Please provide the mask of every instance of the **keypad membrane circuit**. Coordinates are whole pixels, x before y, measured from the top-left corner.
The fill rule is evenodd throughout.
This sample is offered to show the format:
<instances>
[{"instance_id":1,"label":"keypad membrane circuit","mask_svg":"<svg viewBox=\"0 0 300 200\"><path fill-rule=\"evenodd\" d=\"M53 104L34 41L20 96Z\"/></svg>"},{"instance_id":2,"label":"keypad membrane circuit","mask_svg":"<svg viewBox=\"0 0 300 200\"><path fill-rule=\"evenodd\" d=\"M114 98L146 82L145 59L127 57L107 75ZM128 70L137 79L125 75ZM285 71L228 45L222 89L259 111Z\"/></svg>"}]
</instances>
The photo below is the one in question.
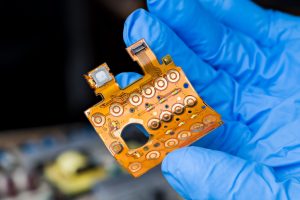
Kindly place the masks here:
<instances>
[{"instance_id":1,"label":"keypad membrane circuit","mask_svg":"<svg viewBox=\"0 0 300 200\"><path fill-rule=\"evenodd\" d=\"M207 134L214 129L222 125L221 116L206 104L199 96L180 67L176 66L172 59L169 55L165 56L160 64L153 53L144 40L140 40L131 46L127 48L129 55L143 68L144 76L127 87L122 89L117 84L113 75L109 72L109 68L105 63L88 73L85 77L91 88L95 91L96 95L100 96L103 100L85 111L87 117L111 153L122 166L131 174L135 177L137 177L143 174L160 163L167 154L175 149L189 145ZM135 149L130 149L121 136L122 130L131 123L142 125L149 135L149 139L145 145Z\"/></svg>"}]
</instances>

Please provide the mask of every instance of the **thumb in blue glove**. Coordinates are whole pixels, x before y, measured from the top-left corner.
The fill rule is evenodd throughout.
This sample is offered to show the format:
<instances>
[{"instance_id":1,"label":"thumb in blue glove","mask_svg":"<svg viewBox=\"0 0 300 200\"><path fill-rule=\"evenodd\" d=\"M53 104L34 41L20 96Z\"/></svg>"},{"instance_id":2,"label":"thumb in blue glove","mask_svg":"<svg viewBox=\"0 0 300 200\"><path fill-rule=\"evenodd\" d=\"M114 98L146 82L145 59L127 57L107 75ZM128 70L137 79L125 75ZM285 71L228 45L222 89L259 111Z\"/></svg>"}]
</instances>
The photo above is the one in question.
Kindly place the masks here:
<instances>
[{"instance_id":1,"label":"thumb in blue glove","mask_svg":"<svg viewBox=\"0 0 300 200\"><path fill-rule=\"evenodd\" d=\"M164 175L178 193L181 194L184 199L298 199L299 195L300 187L292 181L286 181L282 183L279 183L274 175L274 171L270 168L258 163L247 161L243 159L218 151L200 148L201 147L189 147L187 148L179 149L170 154L163 163L162 167Z\"/></svg>"},{"instance_id":2,"label":"thumb in blue glove","mask_svg":"<svg viewBox=\"0 0 300 200\"><path fill-rule=\"evenodd\" d=\"M170 54L177 65L182 67L192 84L205 101L222 115L225 125L197 142L193 146L174 151L167 156L162 165L162 171L169 182L180 195L186 199L300 199L300 117L300 86L298 82L300 74L300 19L289 15L278 12L263 10L250 1L228 0L148 0L149 13L143 10L137 10L127 18L124 29L124 39L127 46L144 37L159 59L166 54ZM140 75L123 73L116 77L120 84L124 86Z\"/></svg>"}]
</instances>

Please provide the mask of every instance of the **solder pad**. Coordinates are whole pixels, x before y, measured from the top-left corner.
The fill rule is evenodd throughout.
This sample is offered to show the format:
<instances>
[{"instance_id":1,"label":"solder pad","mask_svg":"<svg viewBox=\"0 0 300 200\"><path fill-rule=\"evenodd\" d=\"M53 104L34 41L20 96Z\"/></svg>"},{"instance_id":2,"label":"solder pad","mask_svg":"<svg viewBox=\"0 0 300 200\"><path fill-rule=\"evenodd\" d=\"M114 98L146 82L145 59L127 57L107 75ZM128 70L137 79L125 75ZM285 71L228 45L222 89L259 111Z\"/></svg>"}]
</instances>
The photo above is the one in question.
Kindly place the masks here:
<instances>
[{"instance_id":1,"label":"solder pad","mask_svg":"<svg viewBox=\"0 0 300 200\"><path fill-rule=\"evenodd\" d=\"M120 88L113 75L109 73L109 67L104 63L84 76L92 89L93 88L96 94L102 96L102 101L85 111L87 117L111 153L124 168L135 177L138 177L152 168L159 164L168 153L181 147L189 145L205 135L222 124L221 116L206 104L198 95L180 67L176 66L169 55L165 56L160 64L153 53L144 40L140 40L131 46L127 48L129 54L142 68L144 73L143 77L127 87L123 89ZM130 149L121 136L122 131L127 125L132 123L141 124L149 134L149 141L144 145L136 149Z\"/></svg>"}]
</instances>

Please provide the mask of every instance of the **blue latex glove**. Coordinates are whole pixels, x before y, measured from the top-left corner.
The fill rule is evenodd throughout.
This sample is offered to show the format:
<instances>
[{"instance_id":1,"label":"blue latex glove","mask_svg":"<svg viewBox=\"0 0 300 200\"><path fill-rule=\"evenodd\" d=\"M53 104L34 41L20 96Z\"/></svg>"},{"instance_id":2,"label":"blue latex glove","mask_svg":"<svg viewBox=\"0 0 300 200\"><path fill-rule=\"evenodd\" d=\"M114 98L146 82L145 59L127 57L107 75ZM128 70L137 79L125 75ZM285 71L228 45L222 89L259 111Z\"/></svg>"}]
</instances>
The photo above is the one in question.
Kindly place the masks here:
<instances>
[{"instance_id":1,"label":"blue latex glove","mask_svg":"<svg viewBox=\"0 0 300 200\"><path fill-rule=\"evenodd\" d=\"M124 26L124 39L127 46L144 37L159 59L167 54L171 55L177 65L182 67L192 84L205 101L222 115L226 124L199 141L193 146L176 150L167 156L162 165L162 170L166 178L176 191L185 199L289 199L300 200L300 62L300 18L277 12L262 9L250 1L232 0L148 0L148 6L150 13L144 10L138 10L129 16ZM124 86L141 75L133 74L121 74L116 79Z\"/></svg>"}]
</instances>

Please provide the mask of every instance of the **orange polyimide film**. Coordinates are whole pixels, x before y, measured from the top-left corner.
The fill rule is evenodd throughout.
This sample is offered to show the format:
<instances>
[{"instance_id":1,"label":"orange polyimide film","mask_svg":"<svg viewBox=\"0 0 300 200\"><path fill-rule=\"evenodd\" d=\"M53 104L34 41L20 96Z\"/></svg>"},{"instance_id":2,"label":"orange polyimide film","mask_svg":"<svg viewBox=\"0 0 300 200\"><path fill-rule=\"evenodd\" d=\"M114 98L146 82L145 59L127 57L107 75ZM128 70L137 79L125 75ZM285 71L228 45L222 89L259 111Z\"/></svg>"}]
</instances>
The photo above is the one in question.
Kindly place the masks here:
<instances>
[{"instance_id":1,"label":"orange polyimide film","mask_svg":"<svg viewBox=\"0 0 300 200\"><path fill-rule=\"evenodd\" d=\"M221 116L206 104L199 96L185 75L181 68L175 65L170 56L165 56L161 65L153 53L144 40L140 40L126 49L134 61L137 61L144 71L144 76L124 89L119 88L113 75L109 73L109 68L105 63L88 73L85 77L91 88L95 90L96 95L102 96L102 101L85 111L87 117L111 153L122 166L131 174L135 177L138 177L157 165L162 162L163 158L170 152L181 147L188 146L222 124ZM150 136L148 142L144 145L136 149L130 149L122 138L121 135L123 128L132 123L140 124L147 130Z\"/></svg>"}]
</instances>

